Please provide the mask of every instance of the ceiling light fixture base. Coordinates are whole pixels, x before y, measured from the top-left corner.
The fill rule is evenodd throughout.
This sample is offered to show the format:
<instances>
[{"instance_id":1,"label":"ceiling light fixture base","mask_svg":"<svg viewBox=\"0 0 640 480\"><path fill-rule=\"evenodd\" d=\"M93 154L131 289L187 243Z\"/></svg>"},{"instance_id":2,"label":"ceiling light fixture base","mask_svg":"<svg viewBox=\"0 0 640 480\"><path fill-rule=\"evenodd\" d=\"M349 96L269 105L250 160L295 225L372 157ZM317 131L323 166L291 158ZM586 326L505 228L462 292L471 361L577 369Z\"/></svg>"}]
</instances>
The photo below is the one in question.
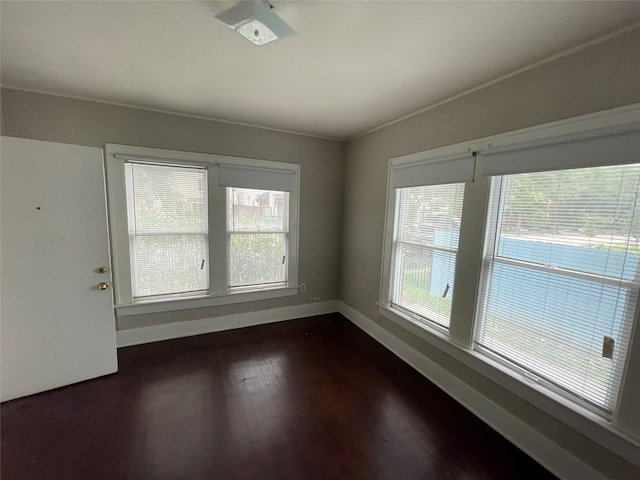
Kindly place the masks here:
<instances>
[{"instance_id":1,"label":"ceiling light fixture base","mask_svg":"<svg viewBox=\"0 0 640 480\"><path fill-rule=\"evenodd\" d=\"M268 44L278 40L297 35L297 33L273 11L273 6L269 3L263 0L241 0L237 4L226 10L214 16L230 28L252 43L259 46Z\"/></svg>"}]
</instances>

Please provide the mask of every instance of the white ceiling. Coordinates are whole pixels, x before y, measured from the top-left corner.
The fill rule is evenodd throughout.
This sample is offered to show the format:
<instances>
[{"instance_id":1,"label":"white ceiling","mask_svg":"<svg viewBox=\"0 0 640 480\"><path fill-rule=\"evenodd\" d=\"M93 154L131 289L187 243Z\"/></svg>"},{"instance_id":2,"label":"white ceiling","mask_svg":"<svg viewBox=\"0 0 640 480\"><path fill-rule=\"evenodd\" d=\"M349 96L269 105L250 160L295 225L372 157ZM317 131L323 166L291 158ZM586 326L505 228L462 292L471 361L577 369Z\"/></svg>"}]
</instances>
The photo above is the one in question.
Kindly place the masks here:
<instances>
[{"instance_id":1,"label":"white ceiling","mask_svg":"<svg viewBox=\"0 0 640 480\"><path fill-rule=\"evenodd\" d=\"M1 82L3 86L103 101L267 127L345 140L555 55L640 21L640 2L560 2L293 1L273 1L277 13L297 31L299 36L261 47L253 46L213 17L234 2L56 2L4 1L0 4Z\"/></svg>"}]
</instances>

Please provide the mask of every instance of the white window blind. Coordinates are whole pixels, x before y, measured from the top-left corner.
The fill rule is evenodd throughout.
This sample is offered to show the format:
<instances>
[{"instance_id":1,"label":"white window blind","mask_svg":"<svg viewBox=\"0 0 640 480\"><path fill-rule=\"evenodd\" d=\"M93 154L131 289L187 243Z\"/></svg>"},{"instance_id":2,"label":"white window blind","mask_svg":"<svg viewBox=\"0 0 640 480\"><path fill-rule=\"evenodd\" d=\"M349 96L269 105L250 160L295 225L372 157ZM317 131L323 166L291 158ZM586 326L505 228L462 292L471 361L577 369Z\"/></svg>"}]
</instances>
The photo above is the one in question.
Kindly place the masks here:
<instances>
[{"instance_id":1,"label":"white window blind","mask_svg":"<svg viewBox=\"0 0 640 480\"><path fill-rule=\"evenodd\" d=\"M451 156L429 160L414 160L401 162L393 160L391 163L390 176L390 184L392 188L404 188L408 187L434 185L450 183L459 183L472 181L474 177L475 165L475 158L470 152L463 155Z\"/></svg>"},{"instance_id":2,"label":"white window blind","mask_svg":"<svg viewBox=\"0 0 640 480\"><path fill-rule=\"evenodd\" d=\"M519 174L494 178L492 182L492 208L487 227L486 250L476 332L476 348L565 395L608 413L615 409L637 304L640 275L640 214L636 208L640 184L640 164L627 165Z\"/></svg>"},{"instance_id":3,"label":"white window blind","mask_svg":"<svg viewBox=\"0 0 640 480\"><path fill-rule=\"evenodd\" d=\"M535 145L520 145L486 150L480 154L484 163L483 171L486 176L513 174L538 171L539 172L565 169L636 163L640 149L640 131L636 130L612 135L602 135L589 138L575 139L559 139L552 142Z\"/></svg>"},{"instance_id":4,"label":"white window blind","mask_svg":"<svg viewBox=\"0 0 640 480\"><path fill-rule=\"evenodd\" d=\"M464 191L464 183L425 186L397 189L397 214L392 253L391 303L396 306L429 320L445 328L449 326L455 266Z\"/></svg>"},{"instance_id":5,"label":"white window blind","mask_svg":"<svg viewBox=\"0 0 640 480\"><path fill-rule=\"evenodd\" d=\"M292 169L284 168L260 167L243 165L222 163L219 167L218 174L218 185L226 187L236 187L250 189L260 189L291 192L296 190L298 180L297 176L297 172L292 165Z\"/></svg>"},{"instance_id":6,"label":"white window blind","mask_svg":"<svg viewBox=\"0 0 640 480\"><path fill-rule=\"evenodd\" d=\"M132 292L134 298L148 297L191 292L206 292L209 286L207 194L207 170L202 168L136 163L125 163L125 179L131 264Z\"/></svg>"},{"instance_id":7,"label":"white window blind","mask_svg":"<svg viewBox=\"0 0 640 480\"><path fill-rule=\"evenodd\" d=\"M289 226L289 192L238 188L227 188L227 231L229 250L229 287L266 286L286 283Z\"/></svg>"}]
</instances>

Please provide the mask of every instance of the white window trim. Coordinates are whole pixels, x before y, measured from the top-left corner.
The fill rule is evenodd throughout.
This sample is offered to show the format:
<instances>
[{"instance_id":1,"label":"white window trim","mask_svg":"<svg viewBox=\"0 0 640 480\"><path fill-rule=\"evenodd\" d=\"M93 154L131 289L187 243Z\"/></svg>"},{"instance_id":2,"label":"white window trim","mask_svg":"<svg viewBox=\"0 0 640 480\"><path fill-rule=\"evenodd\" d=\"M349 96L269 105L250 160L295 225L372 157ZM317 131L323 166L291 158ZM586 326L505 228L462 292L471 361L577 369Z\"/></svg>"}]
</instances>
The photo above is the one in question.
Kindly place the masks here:
<instances>
[{"instance_id":1,"label":"white window trim","mask_svg":"<svg viewBox=\"0 0 640 480\"><path fill-rule=\"evenodd\" d=\"M119 317L222 305L290 296L298 294L299 210L300 165L295 164L263 160L112 144L105 144L105 160L113 285L115 307ZM130 268L129 236L127 223L124 166L126 160L145 161L158 164L193 165L204 166L208 171L209 223L209 264L210 282L209 293L204 295L178 295L161 298L133 301ZM286 284L275 286L266 285L253 288L237 288L230 291L228 287L228 251L226 213L226 187L218 185L218 169L220 165L232 165L250 169L289 170L295 175L295 185L289 193L289 219L287 277Z\"/></svg>"},{"instance_id":2,"label":"white window trim","mask_svg":"<svg viewBox=\"0 0 640 480\"><path fill-rule=\"evenodd\" d=\"M473 349L475 312L483 262L483 244L488 203L489 179L484 173L482 154L475 158L474 182L467 183L458 251L457 265L467 264L467 276L455 276L456 293L467 301L453 303L449 335L394 308L390 303L390 289L392 250L396 211L396 197L389 174L387 185L387 204L384 227L379 315L391 321L533 405L636 465L640 466L640 424L637 406L640 402L640 376L626 369L623 376L617 411L610 420L565 397ZM610 110L559 121L444 147L390 159L390 167L399 162L423 162L475 152L481 153L493 149L528 147L561 142L567 139L581 139L599 135L623 133L640 129L640 103ZM640 347L640 318L637 310L635 324L631 335L628 356L640 356L632 349ZM477 206L471 210L474 214L465 219L468 203ZM484 201L484 208L477 207Z\"/></svg>"},{"instance_id":3,"label":"white window trim","mask_svg":"<svg viewBox=\"0 0 640 480\"><path fill-rule=\"evenodd\" d=\"M248 291L244 291L240 292L236 291L221 295L204 295L171 299L139 301L128 305L120 305L115 307L119 317L184 310L194 308L203 308L207 307L262 300L296 295L299 290L299 286L281 286L273 288L260 288Z\"/></svg>"}]
</instances>

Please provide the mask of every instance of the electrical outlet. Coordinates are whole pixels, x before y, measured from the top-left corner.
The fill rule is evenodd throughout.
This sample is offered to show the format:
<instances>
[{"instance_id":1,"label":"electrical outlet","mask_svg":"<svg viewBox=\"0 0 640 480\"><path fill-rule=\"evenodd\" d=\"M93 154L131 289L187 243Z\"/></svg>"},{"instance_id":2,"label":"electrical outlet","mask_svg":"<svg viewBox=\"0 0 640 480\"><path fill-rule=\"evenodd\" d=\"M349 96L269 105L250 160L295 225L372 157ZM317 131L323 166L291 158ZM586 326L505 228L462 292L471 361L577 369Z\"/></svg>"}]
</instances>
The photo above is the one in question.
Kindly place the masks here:
<instances>
[{"instance_id":1,"label":"electrical outlet","mask_svg":"<svg viewBox=\"0 0 640 480\"><path fill-rule=\"evenodd\" d=\"M319 303L320 301L320 297L314 297L313 300L314 303Z\"/></svg>"},{"instance_id":2,"label":"electrical outlet","mask_svg":"<svg viewBox=\"0 0 640 480\"><path fill-rule=\"evenodd\" d=\"M300 292L302 293L306 292L306 283L301 283L300 286Z\"/></svg>"}]
</instances>

